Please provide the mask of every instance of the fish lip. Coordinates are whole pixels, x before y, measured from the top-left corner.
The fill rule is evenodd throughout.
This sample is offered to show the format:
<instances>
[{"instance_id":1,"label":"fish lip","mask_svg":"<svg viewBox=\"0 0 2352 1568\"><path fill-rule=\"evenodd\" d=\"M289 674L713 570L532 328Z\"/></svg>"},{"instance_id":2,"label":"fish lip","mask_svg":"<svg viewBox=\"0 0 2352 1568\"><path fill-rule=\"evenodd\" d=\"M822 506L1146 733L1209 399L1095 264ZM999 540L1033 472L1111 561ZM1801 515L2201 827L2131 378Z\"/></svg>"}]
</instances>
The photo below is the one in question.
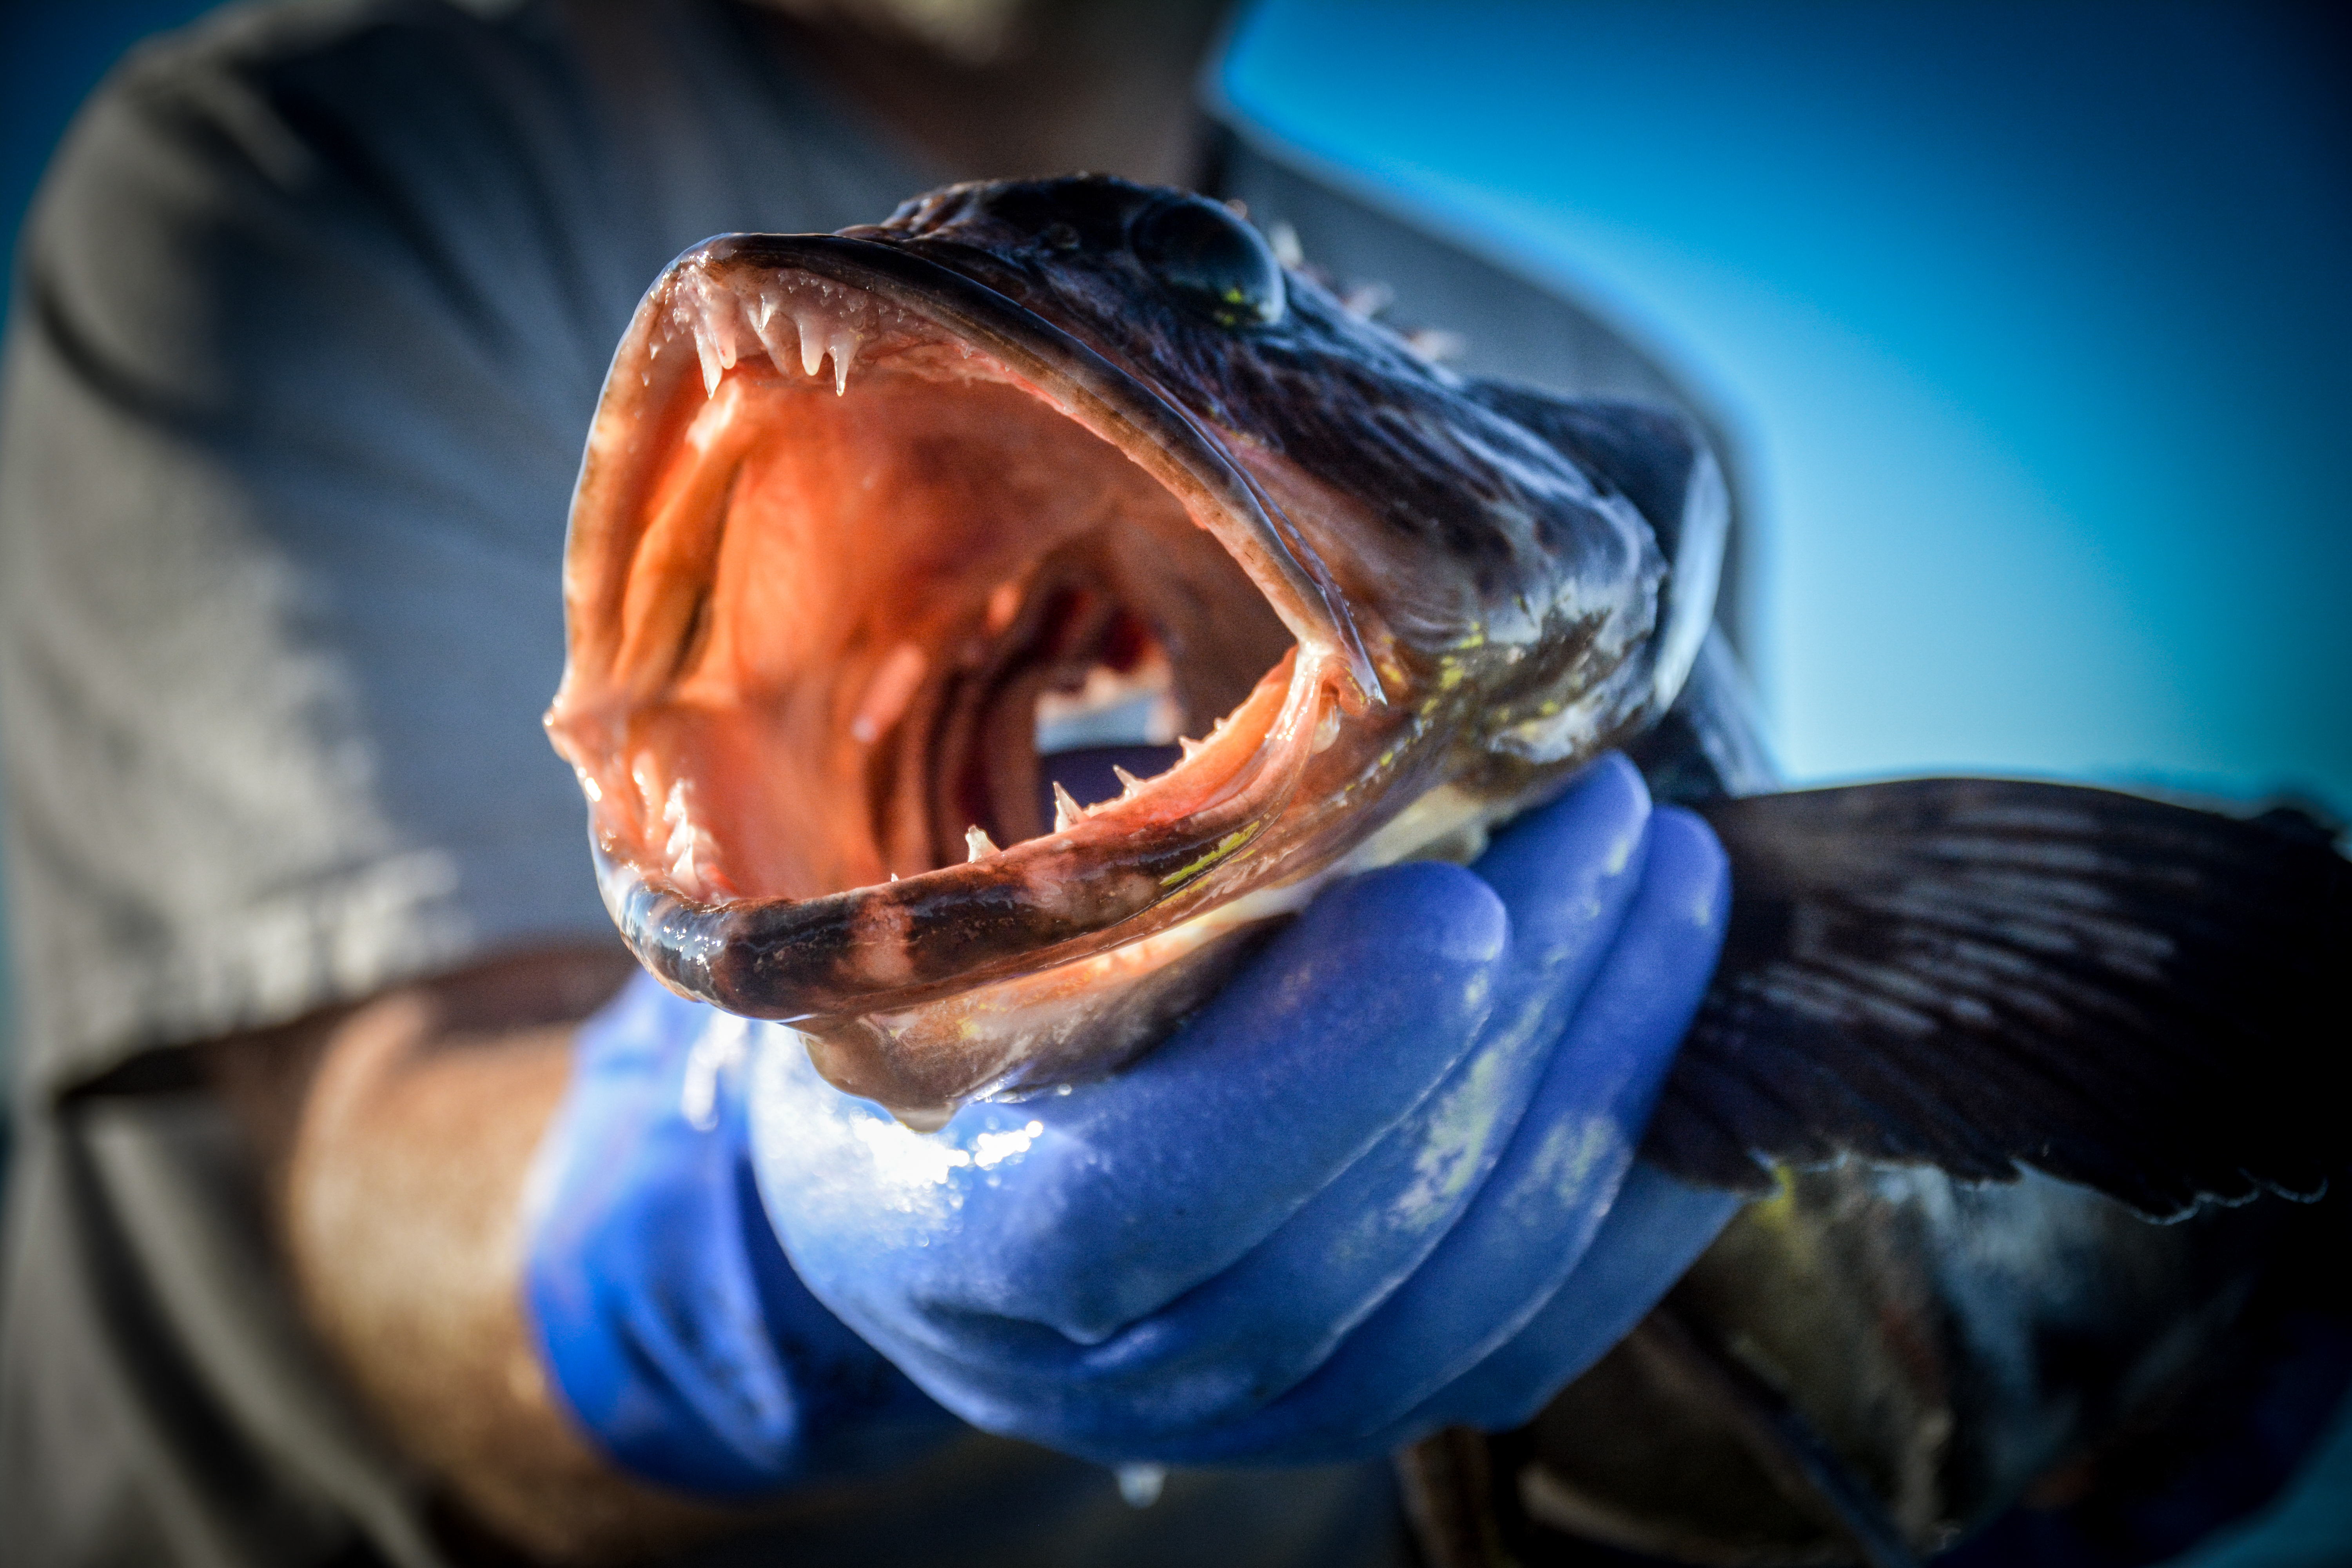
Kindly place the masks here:
<instances>
[{"instance_id":1,"label":"fish lip","mask_svg":"<svg viewBox=\"0 0 2352 1568\"><path fill-rule=\"evenodd\" d=\"M1382 681L1342 592L1315 549L1232 452L1222 437L1157 383L1122 367L1065 329L993 288L944 263L890 244L843 235L735 235L710 241L698 250L714 259L802 270L869 293L981 347L1048 392L1071 396L1120 435L1099 428L1076 409L1064 411L1131 457L1156 452L1192 480L1228 519L1240 523L1281 575L1291 604L1274 603L1277 615L1288 608L1310 624L1293 632L1313 631L1338 651L1361 700L1375 708L1387 702Z\"/></svg>"}]
</instances>

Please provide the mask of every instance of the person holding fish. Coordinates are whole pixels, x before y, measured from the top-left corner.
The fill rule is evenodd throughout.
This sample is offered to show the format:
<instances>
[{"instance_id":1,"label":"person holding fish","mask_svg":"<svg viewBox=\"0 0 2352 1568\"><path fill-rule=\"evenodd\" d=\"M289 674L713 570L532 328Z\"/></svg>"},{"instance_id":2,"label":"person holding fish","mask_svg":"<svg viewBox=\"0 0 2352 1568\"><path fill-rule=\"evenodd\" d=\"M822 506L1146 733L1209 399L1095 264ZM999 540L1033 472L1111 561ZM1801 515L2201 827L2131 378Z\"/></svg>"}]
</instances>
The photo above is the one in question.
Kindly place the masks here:
<instances>
[{"instance_id":1,"label":"person holding fish","mask_svg":"<svg viewBox=\"0 0 2352 1568\"><path fill-rule=\"evenodd\" d=\"M937 1531L1038 1561L1038 1541L1179 1542L1246 1559L1381 1556L1398 1542L1392 1489L1376 1443L1307 1473L1178 1472L1152 1510L1132 1510L1100 1467L974 1437L808 1298L753 1210L722 1184L709 1212L759 1236L649 1221L600 1279L688 1289L751 1283L840 1391L807 1402L803 1444L757 1450L723 1422L602 1429L582 1420L583 1361L538 1350L585 1205L551 1197L530 1263L546 1324L526 1319L515 1226L534 1150L579 1150L641 1205L662 1199L665 1146L715 1158L695 1126L593 1091L637 1069L668 1082L693 1055L684 1005L628 993L589 1027L576 1072L571 1030L618 981L607 921L586 891L570 776L533 731L561 660L554 589L563 499L611 343L646 279L679 247L715 228L828 228L879 215L944 170L1105 166L1192 182L1201 137L1190 95L1214 6L1123 7L1103 16L979 5L928 40L859 21L690 4L626 12L534 6L488 18L424 5L226 17L133 65L86 113L34 220L6 407L10 849L31 1019L26 1104L47 1107L12 1184L5 1481L11 1562L311 1561L356 1542L389 1562L460 1557L486 1531L561 1557L740 1530L770 1496L809 1496L817 1517L765 1529L813 1554L919 1555ZM1574 363L1592 387L1659 395L1655 373L1575 311L1221 141L1223 180L1378 277L1423 276L1430 310L1487 294L1536 360ZM1318 916L1328 951L1399 977L1385 1006L1400 1029L1433 973L1492 982L1509 968L1496 896L1465 872L1417 867ZM1381 1099L1463 1067L1467 1014L1332 1111L1286 1175L1234 1166L1266 1217L1399 1110ZM1349 1058L1236 1008L1217 1048L1350 1078ZM1587 808L1608 819L1579 859L1646 840L1640 787L1618 773ZM1164 1087L1124 1112L1186 1143L1226 1137L1215 1116ZM83 675L139 699L131 756L101 763L107 702ZM1204 1216L1131 1279L1199 1272L1215 1245ZM1590 966L1639 882L1639 857L1608 878L1607 915L1582 929ZM134 395L106 363L119 348L180 389ZM1328 1091L1306 1077L1282 1119L1253 1119L1277 1143ZM991 27L1046 34L991 63ZM559 1101L577 1137L543 1138ZM1297 1257L1328 1233L1288 1224Z\"/></svg>"},{"instance_id":2,"label":"person holding fish","mask_svg":"<svg viewBox=\"0 0 2352 1568\"><path fill-rule=\"evenodd\" d=\"M2347 949L2346 863L2300 817L2243 822L2063 786L1947 781L1775 796L1714 610L1730 494L1688 400L1588 315L1332 192L1195 118L1191 90L1221 6L1027 0L483 5L344 1L230 13L131 65L85 113L34 219L0 419L1 632L14 904L33 1013L0 1359L0 1512L25 1563L902 1562L1573 1563L1594 1539L1668 1560L1910 1562L1985 1521L2160 1389L2203 1388L2231 1326L2311 1303L2290 1257L2336 1210L2288 1211L2345 1163L2341 1134L2282 1094ZM1470 348L1445 366L1332 282L1363 276ZM2103 1346L2076 1365L2042 1356L2056 1324Z\"/></svg>"}]
</instances>

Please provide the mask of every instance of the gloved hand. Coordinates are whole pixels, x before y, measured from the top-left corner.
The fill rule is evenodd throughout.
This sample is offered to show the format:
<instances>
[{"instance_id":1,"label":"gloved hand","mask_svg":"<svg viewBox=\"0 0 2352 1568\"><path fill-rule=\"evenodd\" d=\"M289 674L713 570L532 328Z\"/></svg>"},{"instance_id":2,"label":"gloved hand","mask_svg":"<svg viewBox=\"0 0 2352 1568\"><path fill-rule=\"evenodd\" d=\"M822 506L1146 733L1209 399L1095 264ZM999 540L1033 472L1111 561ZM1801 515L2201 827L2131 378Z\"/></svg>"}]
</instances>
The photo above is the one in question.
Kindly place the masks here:
<instances>
[{"instance_id":1,"label":"gloved hand","mask_svg":"<svg viewBox=\"0 0 2352 1568\"><path fill-rule=\"evenodd\" d=\"M626 1470L680 1489L721 1497L751 1495L823 1475L879 1469L909 1458L960 1426L810 1295L787 1261L761 1208L746 1156L740 1065L745 1022L675 995L642 972L578 1034L572 1083L541 1148L526 1197L525 1298L550 1379L593 1442Z\"/></svg>"},{"instance_id":2,"label":"gloved hand","mask_svg":"<svg viewBox=\"0 0 2352 1568\"><path fill-rule=\"evenodd\" d=\"M1631 1327L1714 1236L1738 1202L1633 1168L1633 1151L1720 948L1729 890L1721 849L1697 817L1651 805L1632 765L1614 755L1595 764L1565 799L1506 830L1473 872L1433 862L1394 867L1335 885L1166 1044L1116 1078L1019 1103L969 1105L935 1135L919 1135L818 1079L790 1030L755 1029L751 1136L761 1198L808 1289L948 1408L980 1426L1106 1461L1314 1460L1373 1454L1449 1421L1516 1426Z\"/></svg>"}]
</instances>

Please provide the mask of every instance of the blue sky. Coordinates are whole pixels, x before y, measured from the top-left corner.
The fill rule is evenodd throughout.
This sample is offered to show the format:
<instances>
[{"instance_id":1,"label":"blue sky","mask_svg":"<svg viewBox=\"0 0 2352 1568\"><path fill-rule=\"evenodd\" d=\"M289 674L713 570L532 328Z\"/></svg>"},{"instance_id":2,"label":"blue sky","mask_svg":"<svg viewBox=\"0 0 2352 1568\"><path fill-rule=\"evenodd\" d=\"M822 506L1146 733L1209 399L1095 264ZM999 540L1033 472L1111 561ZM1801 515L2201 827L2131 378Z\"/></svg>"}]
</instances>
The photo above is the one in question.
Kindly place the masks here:
<instances>
[{"instance_id":1,"label":"blue sky","mask_svg":"<svg viewBox=\"0 0 2352 1568\"><path fill-rule=\"evenodd\" d=\"M2027 771L2254 795L2286 787L2352 801L2352 531L2344 525L2352 398L2352 150L2336 50L2285 9L2128 5L1455 3L1267 0L1242 29L1223 81L1232 100L1265 127L1591 298L1720 401L1756 479L1761 564L1748 584L1759 671L1791 772L1807 779L1924 770Z\"/></svg>"}]
</instances>

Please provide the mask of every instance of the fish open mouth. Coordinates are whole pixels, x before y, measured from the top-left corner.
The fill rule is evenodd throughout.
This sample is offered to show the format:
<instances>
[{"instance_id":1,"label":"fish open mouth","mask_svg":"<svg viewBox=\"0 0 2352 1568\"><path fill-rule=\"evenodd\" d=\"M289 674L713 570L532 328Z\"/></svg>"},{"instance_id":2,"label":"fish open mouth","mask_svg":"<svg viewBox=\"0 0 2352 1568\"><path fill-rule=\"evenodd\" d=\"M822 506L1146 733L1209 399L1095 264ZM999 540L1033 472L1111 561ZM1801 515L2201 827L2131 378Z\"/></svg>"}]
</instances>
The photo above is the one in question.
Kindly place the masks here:
<instances>
[{"instance_id":1,"label":"fish open mouth","mask_svg":"<svg viewBox=\"0 0 2352 1568\"><path fill-rule=\"evenodd\" d=\"M678 988L751 1016L836 1022L919 1006L987 983L1107 956L1130 978L1200 945L1205 913L1331 860L1329 837L1274 830L1353 787L1334 746L1345 730L1378 731L1381 686L1355 616L1324 566L1226 441L1163 393L1001 293L898 247L840 237L734 237L688 252L652 290L615 357L576 497L565 574L572 658L548 727L588 793L607 902L639 957ZM908 1100L968 1092L941 1079Z\"/></svg>"}]
</instances>

